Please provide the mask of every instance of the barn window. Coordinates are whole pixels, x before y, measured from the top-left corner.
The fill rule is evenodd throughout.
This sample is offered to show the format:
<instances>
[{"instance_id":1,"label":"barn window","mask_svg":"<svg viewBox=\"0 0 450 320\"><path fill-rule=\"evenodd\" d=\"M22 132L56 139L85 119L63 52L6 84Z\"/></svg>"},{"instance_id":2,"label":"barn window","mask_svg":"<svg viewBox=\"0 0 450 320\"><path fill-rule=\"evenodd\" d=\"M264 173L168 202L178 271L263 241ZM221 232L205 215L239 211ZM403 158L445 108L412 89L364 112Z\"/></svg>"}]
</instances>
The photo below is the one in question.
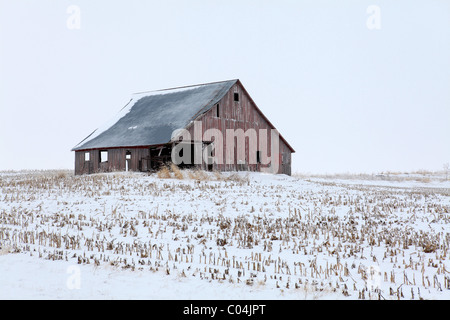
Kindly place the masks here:
<instances>
[{"instance_id":1,"label":"barn window","mask_svg":"<svg viewBox=\"0 0 450 320\"><path fill-rule=\"evenodd\" d=\"M100 162L108 162L108 151L103 151L105 150L101 151L100 152Z\"/></svg>"},{"instance_id":2,"label":"barn window","mask_svg":"<svg viewBox=\"0 0 450 320\"><path fill-rule=\"evenodd\" d=\"M217 104L216 109L216 117L220 117L219 104Z\"/></svg>"},{"instance_id":3,"label":"barn window","mask_svg":"<svg viewBox=\"0 0 450 320\"><path fill-rule=\"evenodd\" d=\"M261 151L256 151L256 158L257 164L260 164L261 162Z\"/></svg>"},{"instance_id":4,"label":"barn window","mask_svg":"<svg viewBox=\"0 0 450 320\"><path fill-rule=\"evenodd\" d=\"M86 163L88 161L90 161L90 154L91 153L87 152L85 154L85 159Z\"/></svg>"},{"instance_id":5,"label":"barn window","mask_svg":"<svg viewBox=\"0 0 450 320\"><path fill-rule=\"evenodd\" d=\"M132 152L128 151L126 153L126 159L129 160L131 159L131 153Z\"/></svg>"},{"instance_id":6,"label":"barn window","mask_svg":"<svg viewBox=\"0 0 450 320\"><path fill-rule=\"evenodd\" d=\"M235 92L234 95L234 101L237 102L239 101L239 93Z\"/></svg>"}]
</instances>

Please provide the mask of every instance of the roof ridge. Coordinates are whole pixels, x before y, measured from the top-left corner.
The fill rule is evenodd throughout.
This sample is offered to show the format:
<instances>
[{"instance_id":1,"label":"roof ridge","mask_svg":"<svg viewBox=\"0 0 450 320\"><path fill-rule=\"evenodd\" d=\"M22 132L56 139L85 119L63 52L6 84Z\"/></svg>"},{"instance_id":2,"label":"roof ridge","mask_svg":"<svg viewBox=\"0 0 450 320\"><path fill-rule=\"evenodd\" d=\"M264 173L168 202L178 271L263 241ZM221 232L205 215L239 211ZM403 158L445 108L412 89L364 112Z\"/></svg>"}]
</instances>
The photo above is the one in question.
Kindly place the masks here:
<instances>
[{"instance_id":1,"label":"roof ridge","mask_svg":"<svg viewBox=\"0 0 450 320\"><path fill-rule=\"evenodd\" d=\"M228 80L218 81L206 83L196 84L192 85L188 85L176 87L169 88L163 89L153 90L138 92L132 94L132 95L136 95L141 94L154 92L165 91L173 90L177 89L181 89L185 88L201 86L215 84L226 82L237 81L240 79L230 79Z\"/></svg>"}]
</instances>

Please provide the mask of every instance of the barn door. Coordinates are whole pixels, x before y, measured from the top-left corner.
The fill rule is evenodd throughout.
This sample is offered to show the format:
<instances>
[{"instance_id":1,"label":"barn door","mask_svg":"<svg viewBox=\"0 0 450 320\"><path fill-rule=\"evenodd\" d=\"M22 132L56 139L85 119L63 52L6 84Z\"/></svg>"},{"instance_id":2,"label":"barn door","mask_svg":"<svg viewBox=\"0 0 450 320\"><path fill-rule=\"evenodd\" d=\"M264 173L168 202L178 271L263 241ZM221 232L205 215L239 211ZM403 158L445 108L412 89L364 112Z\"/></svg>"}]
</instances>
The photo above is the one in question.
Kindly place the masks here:
<instances>
[{"instance_id":1,"label":"barn door","mask_svg":"<svg viewBox=\"0 0 450 320\"><path fill-rule=\"evenodd\" d=\"M125 168L126 172L128 172L130 168L131 157L131 153L130 151L126 151L125 162Z\"/></svg>"}]
</instances>

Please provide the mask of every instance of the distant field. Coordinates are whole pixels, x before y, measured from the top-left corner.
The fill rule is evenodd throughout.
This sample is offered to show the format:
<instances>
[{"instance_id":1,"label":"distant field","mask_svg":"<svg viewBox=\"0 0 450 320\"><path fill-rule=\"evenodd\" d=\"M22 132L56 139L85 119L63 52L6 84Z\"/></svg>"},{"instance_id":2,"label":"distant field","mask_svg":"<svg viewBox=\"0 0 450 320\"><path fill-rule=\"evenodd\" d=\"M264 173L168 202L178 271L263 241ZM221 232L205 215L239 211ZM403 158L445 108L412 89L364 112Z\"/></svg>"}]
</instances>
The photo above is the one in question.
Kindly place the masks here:
<instances>
[{"instance_id":1,"label":"distant field","mask_svg":"<svg viewBox=\"0 0 450 320\"><path fill-rule=\"evenodd\" d=\"M75 176L69 171L46 171L0 172L0 299L28 298L99 299L131 298L197 299L450 299L450 184L444 173L383 173L375 175L315 175L297 174L292 177L257 173L214 173L198 171L183 171L169 168L156 174L116 173Z\"/></svg>"},{"instance_id":2,"label":"distant field","mask_svg":"<svg viewBox=\"0 0 450 320\"><path fill-rule=\"evenodd\" d=\"M371 174L362 173L358 174L352 173L326 174L295 173L294 177L305 179L311 178L314 179L323 179L344 180L367 181L403 182L430 183L446 183L450 182L450 174L442 171L432 172L433 171L419 170L421 171L409 172L383 172Z\"/></svg>"}]
</instances>

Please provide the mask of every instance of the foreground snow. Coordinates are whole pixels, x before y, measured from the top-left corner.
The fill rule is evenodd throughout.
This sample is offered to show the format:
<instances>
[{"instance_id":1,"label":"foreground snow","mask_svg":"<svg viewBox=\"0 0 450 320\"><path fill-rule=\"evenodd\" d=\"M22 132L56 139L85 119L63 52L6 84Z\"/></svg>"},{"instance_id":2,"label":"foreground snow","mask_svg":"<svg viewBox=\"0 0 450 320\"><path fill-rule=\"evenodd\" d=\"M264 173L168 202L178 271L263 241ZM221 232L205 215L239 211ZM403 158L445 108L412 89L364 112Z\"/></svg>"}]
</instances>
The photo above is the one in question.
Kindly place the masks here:
<instances>
[{"instance_id":1,"label":"foreground snow","mask_svg":"<svg viewBox=\"0 0 450 320\"><path fill-rule=\"evenodd\" d=\"M183 172L184 179L166 179L135 173L115 173L76 177L66 172L0 172L0 299L422 299L450 299L449 256L450 189L448 183L398 183L377 181L376 185L355 180L300 179L286 176L254 173L222 174Z\"/></svg>"},{"instance_id":2,"label":"foreground snow","mask_svg":"<svg viewBox=\"0 0 450 320\"><path fill-rule=\"evenodd\" d=\"M225 300L306 299L318 299L323 298L342 299L340 294L329 295L329 292L315 292L310 288L293 291L267 288L263 285L250 286L233 284L226 282L206 282L193 278L185 278L167 275L164 271L156 272L123 270L109 266L98 267L86 265L79 265L63 261L51 261L19 254L0 255L0 299L130 299L134 300L145 299L157 300L190 299L208 300L212 299ZM73 278L79 273L80 277L79 286L75 285Z\"/></svg>"}]
</instances>

